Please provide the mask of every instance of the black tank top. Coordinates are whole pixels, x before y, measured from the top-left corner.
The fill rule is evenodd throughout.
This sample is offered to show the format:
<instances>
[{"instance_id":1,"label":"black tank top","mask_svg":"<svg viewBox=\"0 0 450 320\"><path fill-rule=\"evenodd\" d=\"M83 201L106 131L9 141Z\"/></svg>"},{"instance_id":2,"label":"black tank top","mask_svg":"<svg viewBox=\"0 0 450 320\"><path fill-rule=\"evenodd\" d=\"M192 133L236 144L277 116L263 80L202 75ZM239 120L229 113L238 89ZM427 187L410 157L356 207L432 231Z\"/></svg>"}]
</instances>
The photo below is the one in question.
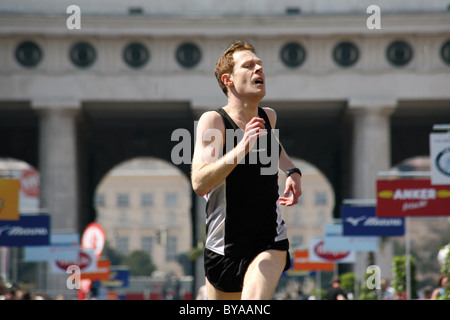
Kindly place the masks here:
<instances>
[{"instance_id":1,"label":"black tank top","mask_svg":"<svg viewBox=\"0 0 450 320\"><path fill-rule=\"evenodd\" d=\"M206 195L207 233L206 248L220 254L236 256L244 256L260 250L275 242L287 239L286 228L280 214L278 199L279 195L278 178L278 163L281 147L271 129L270 122L263 108L258 108L258 115L265 120L265 126L268 132L268 136L258 138L254 148L248 152L246 156L233 170L222 183L213 189ZM217 111L222 117L226 131L224 145L224 153L234 148L243 135L242 131L222 108ZM232 144L226 140L237 135ZM278 154L272 157L272 149ZM274 166L277 170L268 170Z\"/></svg>"}]
</instances>

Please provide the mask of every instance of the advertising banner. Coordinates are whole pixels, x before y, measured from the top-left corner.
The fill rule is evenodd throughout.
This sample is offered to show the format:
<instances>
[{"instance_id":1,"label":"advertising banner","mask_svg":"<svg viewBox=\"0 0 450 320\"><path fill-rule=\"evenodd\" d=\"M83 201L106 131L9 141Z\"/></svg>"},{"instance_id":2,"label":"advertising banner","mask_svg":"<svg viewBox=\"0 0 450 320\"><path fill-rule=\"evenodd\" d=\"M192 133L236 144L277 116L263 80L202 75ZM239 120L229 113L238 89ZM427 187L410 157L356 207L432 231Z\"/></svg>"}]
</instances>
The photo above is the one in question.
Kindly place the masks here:
<instances>
[{"instance_id":1,"label":"advertising banner","mask_svg":"<svg viewBox=\"0 0 450 320\"><path fill-rule=\"evenodd\" d=\"M379 217L431 216L446 216L450 215L450 185L432 185L430 179L398 179L394 180L377 180L377 201L376 216Z\"/></svg>"},{"instance_id":2,"label":"advertising banner","mask_svg":"<svg viewBox=\"0 0 450 320\"><path fill-rule=\"evenodd\" d=\"M347 250L328 250L324 248L324 239L318 238L316 239L311 239L309 246L309 260L316 262L324 262L347 263L352 263L356 261L356 256L355 251Z\"/></svg>"},{"instance_id":3,"label":"advertising banner","mask_svg":"<svg viewBox=\"0 0 450 320\"><path fill-rule=\"evenodd\" d=\"M394 236L403 236L405 233L405 225L403 217L376 217L376 206L341 206L341 216L344 236L377 236L381 237Z\"/></svg>"},{"instance_id":4,"label":"advertising banner","mask_svg":"<svg viewBox=\"0 0 450 320\"><path fill-rule=\"evenodd\" d=\"M74 265L79 267L81 272L92 272L97 270L97 259L95 255L93 250L80 249L78 255L77 259L59 260L55 260L51 262L51 271L54 273L66 273L68 267Z\"/></svg>"},{"instance_id":5,"label":"advertising banner","mask_svg":"<svg viewBox=\"0 0 450 320\"><path fill-rule=\"evenodd\" d=\"M28 215L21 214L18 220L0 220L0 246L36 246L49 245L50 241L50 217L48 214Z\"/></svg>"}]
</instances>

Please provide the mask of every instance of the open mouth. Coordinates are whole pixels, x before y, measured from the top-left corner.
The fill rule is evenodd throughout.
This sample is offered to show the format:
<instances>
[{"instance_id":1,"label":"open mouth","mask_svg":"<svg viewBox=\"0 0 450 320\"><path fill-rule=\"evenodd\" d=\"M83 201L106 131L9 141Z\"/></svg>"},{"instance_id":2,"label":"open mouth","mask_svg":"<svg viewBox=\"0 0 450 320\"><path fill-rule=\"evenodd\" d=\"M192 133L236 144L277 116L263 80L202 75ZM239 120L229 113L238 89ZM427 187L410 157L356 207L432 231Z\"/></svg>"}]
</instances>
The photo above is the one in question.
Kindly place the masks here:
<instances>
[{"instance_id":1,"label":"open mouth","mask_svg":"<svg viewBox=\"0 0 450 320\"><path fill-rule=\"evenodd\" d=\"M255 84L264 84L264 82L262 78L259 78L255 80Z\"/></svg>"}]
</instances>

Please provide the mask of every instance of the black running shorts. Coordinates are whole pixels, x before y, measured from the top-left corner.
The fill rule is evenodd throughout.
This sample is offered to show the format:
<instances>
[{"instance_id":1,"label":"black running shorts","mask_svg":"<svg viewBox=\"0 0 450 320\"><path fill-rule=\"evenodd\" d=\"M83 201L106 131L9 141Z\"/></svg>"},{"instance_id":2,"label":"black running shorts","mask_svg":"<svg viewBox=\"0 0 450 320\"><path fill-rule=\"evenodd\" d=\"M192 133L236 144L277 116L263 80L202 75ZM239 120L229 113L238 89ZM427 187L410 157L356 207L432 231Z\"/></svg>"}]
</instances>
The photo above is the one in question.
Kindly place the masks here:
<instances>
[{"instance_id":1,"label":"black running shorts","mask_svg":"<svg viewBox=\"0 0 450 320\"><path fill-rule=\"evenodd\" d=\"M244 257L232 257L218 254L208 249L204 249L204 260L205 274L209 282L217 289L226 292L241 292L242 290L243 282L246 271L251 263L258 254L264 251L272 249L279 250L287 250L286 261L284 272L290 268L290 255L283 240L272 245L268 245L266 249Z\"/></svg>"}]
</instances>

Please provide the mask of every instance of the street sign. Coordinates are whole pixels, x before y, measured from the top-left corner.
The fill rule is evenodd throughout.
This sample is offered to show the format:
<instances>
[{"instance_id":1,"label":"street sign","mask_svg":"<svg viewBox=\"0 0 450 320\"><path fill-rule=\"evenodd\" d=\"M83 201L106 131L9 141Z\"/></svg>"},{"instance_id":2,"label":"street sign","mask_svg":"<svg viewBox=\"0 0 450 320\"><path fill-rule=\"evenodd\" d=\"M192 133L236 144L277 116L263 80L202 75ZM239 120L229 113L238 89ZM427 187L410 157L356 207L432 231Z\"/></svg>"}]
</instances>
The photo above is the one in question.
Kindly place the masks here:
<instances>
[{"instance_id":1,"label":"street sign","mask_svg":"<svg viewBox=\"0 0 450 320\"><path fill-rule=\"evenodd\" d=\"M430 179L397 179L393 180L377 180L377 200L376 217L394 217L417 216L446 216L450 215L450 185L431 185Z\"/></svg>"},{"instance_id":2,"label":"street sign","mask_svg":"<svg viewBox=\"0 0 450 320\"><path fill-rule=\"evenodd\" d=\"M403 217L376 217L376 206L341 206L341 216L343 227L343 236L377 236L381 237L392 236L403 236L405 233L405 225Z\"/></svg>"},{"instance_id":3,"label":"street sign","mask_svg":"<svg viewBox=\"0 0 450 320\"><path fill-rule=\"evenodd\" d=\"M84 249L92 249L96 257L99 258L103 251L105 244L106 239L105 232L101 224L97 223L98 222L93 222L88 225L85 230L82 236L81 243L81 247Z\"/></svg>"}]
</instances>

